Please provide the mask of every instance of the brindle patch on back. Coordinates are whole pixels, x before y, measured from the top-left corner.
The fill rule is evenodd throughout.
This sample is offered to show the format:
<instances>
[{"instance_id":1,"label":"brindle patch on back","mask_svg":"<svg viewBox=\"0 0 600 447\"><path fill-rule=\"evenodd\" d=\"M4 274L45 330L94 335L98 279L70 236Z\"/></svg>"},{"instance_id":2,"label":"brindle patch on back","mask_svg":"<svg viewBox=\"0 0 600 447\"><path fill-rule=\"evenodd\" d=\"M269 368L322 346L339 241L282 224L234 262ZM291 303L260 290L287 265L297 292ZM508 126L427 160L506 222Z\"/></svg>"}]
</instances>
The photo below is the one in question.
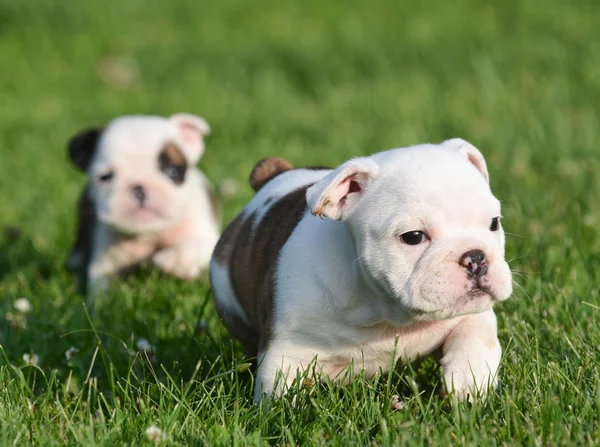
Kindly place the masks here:
<instances>
[{"instance_id":1,"label":"brindle patch on back","mask_svg":"<svg viewBox=\"0 0 600 447\"><path fill-rule=\"evenodd\" d=\"M231 316L221 315L230 332L243 343L246 355L254 356L267 346L270 338L273 303L272 297L277 258L283 246L307 210L305 193L308 185L289 193L281 198L271 206L253 232L255 215L239 215L225 231L215 250L215 259L222 265L228 268L231 283L236 296L248 319L248 325L239 319L233 321Z\"/></svg>"},{"instance_id":2,"label":"brindle patch on back","mask_svg":"<svg viewBox=\"0 0 600 447\"><path fill-rule=\"evenodd\" d=\"M245 225L246 221L244 214L238 214L235 219L231 221L222 234L214 250L213 257L220 265L226 267L231 276L231 267L235 261L234 255L236 244L241 242L249 238L248 229ZM215 305L218 313L231 335L240 341L244 349L244 355L247 357L256 357L259 335L256 327L246 324L243 319L221 306L218 297L218 290L213 289L212 291L215 296Z\"/></svg>"},{"instance_id":3,"label":"brindle patch on back","mask_svg":"<svg viewBox=\"0 0 600 447\"><path fill-rule=\"evenodd\" d=\"M181 150L175 143L170 142L166 143L159 155L158 162L160 171L164 173L177 185L182 184L185 180L188 164L184 154Z\"/></svg>"}]
</instances>

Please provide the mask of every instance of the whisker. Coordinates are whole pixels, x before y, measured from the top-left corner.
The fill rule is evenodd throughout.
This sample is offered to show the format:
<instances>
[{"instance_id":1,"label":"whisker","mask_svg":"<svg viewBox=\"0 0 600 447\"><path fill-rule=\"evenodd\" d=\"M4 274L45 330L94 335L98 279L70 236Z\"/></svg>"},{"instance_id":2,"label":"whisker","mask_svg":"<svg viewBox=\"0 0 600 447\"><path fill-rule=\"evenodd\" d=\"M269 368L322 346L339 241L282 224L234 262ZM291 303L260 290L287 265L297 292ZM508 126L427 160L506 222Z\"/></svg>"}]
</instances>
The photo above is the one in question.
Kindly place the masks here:
<instances>
[{"instance_id":1,"label":"whisker","mask_svg":"<svg viewBox=\"0 0 600 447\"><path fill-rule=\"evenodd\" d=\"M525 236L524 236L514 233L505 232L505 235L508 235L518 237L524 239L525 239Z\"/></svg>"},{"instance_id":2,"label":"whisker","mask_svg":"<svg viewBox=\"0 0 600 447\"><path fill-rule=\"evenodd\" d=\"M351 264L352 265L362 258L362 256L360 256L354 260Z\"/></svg>"},{"instance_id":3,"label":"whisker","mask_svg":"<svg viewBox=\"0 0 600 447\"><path fill-rule=\"evenodd\" d=\"M521 299L521 297L516 295L515 293L512 293L510 297L511 301L520 301Z\"/></svg>"},{"instance_id":4,"label":"whisker","mask_svg":"<svg viewBox=\"0 0 600 447\"><path fill-rule=\"evenodd\" d=\"M525 272L513 270L512 269L510 270L512 274L520 277L524 279L530 279L528 272Z\"/></svg>"},{"instance_id":5,"label":"whisker","mask_svg":"<svg viewBox=\"0 0 600 447\"><path fill-rule=\"evenodd\" d=\"M508 265L509 264L514 261L518 259L519 259L527 257L533 257L533 255L531 254L524 254L522 255L518 255L514 257L507 261Z\"/></svg>"},{"instance_id":6,"label":"whisker","mask_svg":"<svg viewBox=\"0 0 600 447\"><path fill-rule=\"evenodd\" d=\"M511 268L510 271L512 272L526 274L540 274L540 272L536 271L527 271L515 269Z\"/></svg>"},{"instance_id":7,"label":"whisker","mask_svg":"<svg viewBox=\"0 0 600 447\"><path fill-rule=\"evenodd\" d=\"M524 287L517 282L515 281L513 281L513 285L517 287L527 298L531 300L533 298L533 294L525 289Z\"/></svg>"}]
</instances>

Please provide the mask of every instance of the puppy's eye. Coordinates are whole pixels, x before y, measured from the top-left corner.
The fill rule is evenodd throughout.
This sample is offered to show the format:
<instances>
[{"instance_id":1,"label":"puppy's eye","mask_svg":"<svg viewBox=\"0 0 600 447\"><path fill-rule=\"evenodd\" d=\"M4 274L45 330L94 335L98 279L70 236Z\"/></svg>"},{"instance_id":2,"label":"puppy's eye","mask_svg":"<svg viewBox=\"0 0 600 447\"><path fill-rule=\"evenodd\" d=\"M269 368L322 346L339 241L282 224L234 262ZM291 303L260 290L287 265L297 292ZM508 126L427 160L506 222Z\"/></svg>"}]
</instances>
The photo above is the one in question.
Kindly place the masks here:
<instances>
[{"instance_id":1,"label":"puppy's eye","mask_svg":"<svg viewBox=\"0 0 600 447\"><path fill-rule=\"evenodd\" d=\"M496 231L499 229L500 225L500 217L494 217L492 220L490 227L490 231Z\"/></svg>"},{"instance_id":2,"label":"puppy's eye","mask_svg":"<svg viewBox=\"0 0 600 447\"><path fill-rule=\"evenodd\" d=\"M111 181L114 176L114 172L112 171L110 171L100 176L99 175L98 180L101 182L106 182Z\"/></svg>"},{"instance_id":3,"label":"puppy's eye","mask_svg":"<svg viewBox=\"0 0 600 447\"><path fill-rule=\"evenodd\" d=\"M172 165L165 169L165 174L172 179L175 180L179 179L183 177L183 170L180 166Z\"/></svg>"},{"instance_id":4,"label":"puppy's eye","mask_svg":"<svg viewBox=\"0 0 600 447\"><path fill-rule=\"evenodd\" d=\"M427 238L424 232L420 231L412 231L402 234L400 237L402 241L403 242L408 245L417 245L423 242Z\"/></svg>"}]
</instances>

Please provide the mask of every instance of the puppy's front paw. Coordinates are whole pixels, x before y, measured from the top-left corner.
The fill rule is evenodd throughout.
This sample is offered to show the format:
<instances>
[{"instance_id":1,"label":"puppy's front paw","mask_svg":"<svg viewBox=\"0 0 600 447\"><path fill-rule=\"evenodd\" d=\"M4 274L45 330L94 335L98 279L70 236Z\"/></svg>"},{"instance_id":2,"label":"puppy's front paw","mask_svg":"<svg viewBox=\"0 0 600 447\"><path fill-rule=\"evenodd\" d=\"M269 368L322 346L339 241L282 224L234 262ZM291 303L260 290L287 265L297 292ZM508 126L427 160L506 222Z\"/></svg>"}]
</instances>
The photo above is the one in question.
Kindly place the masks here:
<instances>
[{"instance_id":1,"label":"puppy's front paw","mask_svg":"<svg viewBox=\"0 0 600 447\"><path fill-rule=\"evenodd\" d=\"M444 378L445 392L452 395L456 400L464 400L482 397L487 393L488 389L493 389L497 383L497 372L501 353L496 350L483 349L481 352L475 352L453 353L444 357L441 362L444 370Z\"/></svg>"},{"instance_id":2,"label":"puppy's front paw","mask_svg":"<svg viewBox=\"0 0 600 447\"><path fill-rule=\"evenodd\" d=\"M164 272L182 279L194 279L199 275L201 268L201 263L191 249L186 249L182 247L170 247L157 252L153 257L153 262Z\"/></svg>"}]
</instances>

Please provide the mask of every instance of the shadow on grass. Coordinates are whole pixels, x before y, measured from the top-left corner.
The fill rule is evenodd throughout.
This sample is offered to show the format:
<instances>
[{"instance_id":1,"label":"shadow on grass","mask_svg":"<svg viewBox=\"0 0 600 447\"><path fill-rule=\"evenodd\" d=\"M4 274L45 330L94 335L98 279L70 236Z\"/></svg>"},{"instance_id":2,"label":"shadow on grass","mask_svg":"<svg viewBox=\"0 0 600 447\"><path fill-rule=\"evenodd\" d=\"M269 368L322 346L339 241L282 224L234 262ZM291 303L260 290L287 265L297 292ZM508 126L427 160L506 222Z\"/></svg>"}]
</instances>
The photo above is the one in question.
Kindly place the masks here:
<instances>
[{"instance_id":1,"label":"shadow on grass","mask_svg":"<svg viewBox=\"0 0 600 447\"><path fill-rule=\"evenodd\" d=\"M92 380L98 390L114 396L117 383L138 384L131 389L142 389L141 384L148 380L155 383L174 380L186 383L193 377L203 380L244 362L239 349L216 318L206 280L192 283L174 279L149 266L141 265L129 271L127 277L115 282L115 286L95 315L90 315L85 305L86 296L78 286L81 272L69 272L55 257L36 248L33 239L16 228L2 228L0 235L0 295L3 299L0 310L0 329L0 341L6 356L0 356L0 365L9 364L28 372L34 393L42 392L46 385L39 375L53 372L58 380L83 387ZM12 308L12 301L21 296L28 297L34 309L23 315ZM30 370L22 355L34 353L39 360L40 369ZM139 342L146 339L152 348L146 349ZM208 328L206 320L212 323Z\"/></svg>"},{"instance_id":2,"label":"shadow on grass","mask_svg":"<svg viewBox=\"0 0 600 447\"><path fill-rule=\"evenodd\" d=\"M55 272L55 258L47 253L41 252L36 248L32 238L26 235L22 234L21 230L15 227L4 227L0 236L0 281L6 280L10 275L23 274L37 278L46 279L50 278Z\"/></svg>"}]
</instances>

